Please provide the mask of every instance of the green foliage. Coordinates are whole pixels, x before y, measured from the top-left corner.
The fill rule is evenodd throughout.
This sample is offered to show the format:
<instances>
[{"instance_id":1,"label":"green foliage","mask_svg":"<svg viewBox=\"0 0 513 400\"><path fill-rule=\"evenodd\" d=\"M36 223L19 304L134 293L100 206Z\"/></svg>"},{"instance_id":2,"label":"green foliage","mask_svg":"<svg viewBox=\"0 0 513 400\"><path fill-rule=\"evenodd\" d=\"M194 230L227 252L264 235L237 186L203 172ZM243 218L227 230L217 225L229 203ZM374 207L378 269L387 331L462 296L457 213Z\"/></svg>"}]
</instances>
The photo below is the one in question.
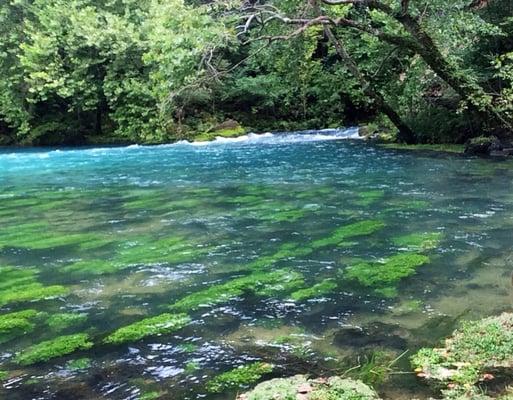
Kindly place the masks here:
<instances>
[{"instance_id":1,"label":"green foliage","mask_svg":"<svg viewBox=\"0 0 513 400\"><path fill-rule=\"evenodd\" d=\"M60 331L65 329L71 326L79 325L87 319L87 314L75 313L60 313L54 314L49 316L47 320L47 324L52 330L56 331Z\"/></svg>"},{"instance_id":2,"label":"green foliage","mask_svg":"<svg viewBox=\"0 0 513 400\"><path fill-rule=\"evenodd\" d=\"M246 365L223 373L210 380L207 384L207 390L212 393L220 393L227 390L240 388L242 386L246 386L256 382L261 379L265 375L271 373L273 370L273 365L261 362L254 362L256 363Z\"/></svg>"},{"instance_id":3,"label":"green foliage","mask_svg":"<svg viewBox=\"0 0 513 400\"><path fill-rule=\"evenodd\" d=\"M187 325L192 320L185 314L170 314L166 313L154 317L150 317L118 329L113 333L107 336L104 340L105 343L114 344L119 344L129 342L134 342L150 336L156 336L176 331Z\"/></svg>"},{"instance_id":4,"label":"green foliage","mask_svg":"<svg viewBox=\"0 0 513 400\"><path fill-rule=\"evenodd\" d=\"M81 333L70 335L57 337L57 338L39 343L24 350L16 355L15 361L21 365L29 365L47 361L51 359L67 355L79 350L89 350L93 345L87 334Z\"/></svg>"}]
</instances>

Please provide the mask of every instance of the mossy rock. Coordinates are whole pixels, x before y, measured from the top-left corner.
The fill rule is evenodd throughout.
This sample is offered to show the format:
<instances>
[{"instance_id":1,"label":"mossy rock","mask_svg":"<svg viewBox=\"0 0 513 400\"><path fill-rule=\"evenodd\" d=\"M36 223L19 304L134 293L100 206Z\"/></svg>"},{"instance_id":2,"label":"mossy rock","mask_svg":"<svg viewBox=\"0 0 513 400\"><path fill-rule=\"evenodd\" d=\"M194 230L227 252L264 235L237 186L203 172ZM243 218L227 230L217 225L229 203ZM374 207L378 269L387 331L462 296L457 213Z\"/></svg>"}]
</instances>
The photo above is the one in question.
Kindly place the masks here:
<instances>
[{"instance_id":1,"label":"mossy rock","mask_svg":"<svg viewBox=\"0 0 513 400\"><path fill-rule=\"evenodd\" d=\"M237 400L379 400L377 393L372 389L360 381L335 377L327 379L309 379L303 375L298 375L288 378L280 378L269 380L258 385L252 390L244 394L238 395Z\"/></svg>"},{"instance_id":2,"label":"mossy rock","mask_svg":"<svg viewBox=\"0 0 513 400\"><path fill-rule=\"evenodd\" d=\"M463 388L467 389L484 381L492 380L497 376L504 375L511 376L511 370L513 366L513 313L505 313L499 316L487 318L479 321L465 322L446 340L443 348L424 348L418 351L411 359L412 365L419 376L431 382L436 382L440 385L455 388Z\"/></svg>"},{"instance_id":3,"label":"mossy rock","mask_svg":"<svg viewBox=\"0 0 513 400\"><path fill-rule=\"evenodd\" d=\"M190 317L185 314L172 314L166 313L153 317L147 318L142 320L118 329L104 339L104 343L115 344L119 344L127 342L134 342L147 337L171 333L185 327L191 321Z\"/></svg>"},{"instance_id":4,"label":"mossy rock","mask_svg":"<svg viewBox=\"0 0 513 400\"><path fill-rule=\"evenodd\" d=\"M94 345L89 339L88 335L84 333L70 335L57 337L57 338L39 343L28 348L17 354L15 361L21 365L30 365L47 361L51 359L67 355L79 350L88 350Z\"/></svg>"},{"instance_id":5,"label":"mossy rock","mask_svg":"<svg viewBox=\"0 0 513 400\"><path fill-rule=\"evenodd\" d=\"M231 138L238 137L246 133L246 129L235 121L229 120L215 127L213 131L205 132L198 135L194 137L194 141L209 141L214 140L218 137L227 138Z\"/></svg>"},{"instance_id":6,"label":"mossy rock","mask_svg":"<svg viewBox=\"0 0 513 400\"><path fill-rule=\"evenodd\" d=\"M242 366L223 373L215 377L208 382L206 386L208 392L213 393L220 393L226 391L226 390L237 389L243 386L247 386L260 380L263 376L272 372L274 368L272 364L261 362L257 362Z\"/></svg>"}]
</instances>

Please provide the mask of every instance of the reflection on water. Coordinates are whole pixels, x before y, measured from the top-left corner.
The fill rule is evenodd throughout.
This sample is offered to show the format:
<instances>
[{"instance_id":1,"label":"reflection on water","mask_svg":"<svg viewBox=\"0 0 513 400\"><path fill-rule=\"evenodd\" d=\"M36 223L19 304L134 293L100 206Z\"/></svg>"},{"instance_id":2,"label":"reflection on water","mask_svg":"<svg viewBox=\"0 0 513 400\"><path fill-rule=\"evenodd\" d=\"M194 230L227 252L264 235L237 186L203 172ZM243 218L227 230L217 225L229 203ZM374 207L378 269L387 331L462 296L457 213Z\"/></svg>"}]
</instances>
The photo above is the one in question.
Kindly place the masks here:
<instances>
[{"instance_id":1,"label":"reflection on water","mask_svg":"<svg viewBox=\"0 0 513 400\"><path fill-rule=\"evenodd\" d=\"M357 141L327 140L355 132L310 133L286 137L269 135L197 146L183 143L166 146L65 150L5 150L0 153L0 358L1 398L15 399L151 399L230 399L234 393L208 394L204 385L218 373L259 360L274 364L273 376L286 376L297 373L334 374L377 355L392 358L423 345L432 345L452 330L457 319L497 314L511 306L511 236L513 203L511 163L420 153L411 154L376 148ZM52 349L65 355L24 366L18 353L26 355L34 344L77 334L86 334L92 348ZM379 387L387 399L422 398L424 390L411 375L398 375ZM135 323L142 338L114 344L104 339L117 330ZM141 327L146 319L164 315L186 315L186 325ZM399 360L398 367L408 371L407 355Z\"/></svg>"}]
</instances>

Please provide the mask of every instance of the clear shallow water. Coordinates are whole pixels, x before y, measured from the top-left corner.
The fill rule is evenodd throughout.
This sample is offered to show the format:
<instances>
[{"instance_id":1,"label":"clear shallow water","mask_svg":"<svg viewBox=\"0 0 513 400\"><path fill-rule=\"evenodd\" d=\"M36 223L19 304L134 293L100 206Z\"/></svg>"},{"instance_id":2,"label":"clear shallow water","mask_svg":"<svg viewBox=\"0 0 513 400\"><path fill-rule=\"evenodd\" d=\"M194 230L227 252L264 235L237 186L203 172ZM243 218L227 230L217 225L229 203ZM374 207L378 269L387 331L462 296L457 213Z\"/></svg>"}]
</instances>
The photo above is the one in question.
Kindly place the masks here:
<instances>
[{"instance_id":1,"label":"clear shallow water","mask_svg":"<svg viewBox=\"0 0 513 400\"><path fill-rule=\"evenodd\" d=\"M166 399L232 399L235 393L207 394L205 384L216 374L259 359L276 365L272 376L286 376L296 373L327 374L345 370L380 350L390 358L423 345L432 345L451 331L459 318L478 318L511 308L511 230L513 226L512 162L479 160L453 156L383 150L355 140L337 140L354 132L324 132L285 136L266 135L199 145L181 143L169 146L112 148L0 150L0 371L6 371L0 398L19 399L136 399L153 390ZM170 333L117 345L103 343L105 337L119 328L158 314L185 312L192 322ZM73 333L88 333L94 347L30 366L19 366L14 355L34 344ZM384 262L404 253L423 257L421 264L386 283L366 282L363 261L372 270L394 267ZM423 398L426 390L409 375L398 375L379 387L386 399ZM29 309L39 312L24 329L2 334L1 319L8 313ZM226 297L190 306L190 294L203 293L208 288L221 288ZM239 285L235 293L229 293L230 283L259 273L268 277L256 280L258 289ZM51 317L64 312L81 316L68 326L51 324ZM340 235L340 228L362 223L373 227L361 235ZM41 289L38 296L11 296L11 292L23 293L27 287ZM323 288L314 293L298 292L317 284ZM425 239L417 243L410 234L422 234ZM84 363L80 369L69 362L78 359ZM408 370L407 355L398 366ZM189 299L189 306L177 307L183 299ZM12 273L27 273L13 281Z\"/></svg>"}]
</instances>

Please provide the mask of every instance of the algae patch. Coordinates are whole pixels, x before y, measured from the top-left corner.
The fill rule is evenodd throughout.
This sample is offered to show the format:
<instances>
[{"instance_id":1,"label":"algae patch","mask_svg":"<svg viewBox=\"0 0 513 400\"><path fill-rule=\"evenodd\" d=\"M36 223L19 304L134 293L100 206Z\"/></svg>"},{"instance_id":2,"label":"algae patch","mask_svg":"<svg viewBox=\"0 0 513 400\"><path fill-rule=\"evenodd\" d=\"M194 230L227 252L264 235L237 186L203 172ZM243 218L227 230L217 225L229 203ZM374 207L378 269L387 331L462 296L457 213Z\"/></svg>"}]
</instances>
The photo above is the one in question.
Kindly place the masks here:
<instances>
[{"instance_id":1,"label":"algae patch","mask_svg":"<svg viewBox=\"0 0 513 400\"><path fill-rule=\"evenodd\" d=\"M105 338L104 343L119 344L127 342L132 342L140 340L146 337L159 335L172 332L180 329L187 325L192 320L185 314L172 314L166 313L151 318L147 318L127 326L120 328Z\"/></svg>"},{"instance_id":2,"label":"algae patch","mask_svg":"<svg viewBox=\"0 0 513 400\"><path fill-rule=\"evenodd\" d=\"M231 389L236 389L256 382L261 379L264 375L273 372L273 366L274 365L262 362L256 362L251 364L239 367L221 374L209 381L206 386L207 390L212 393L219 393Z\"/></svg>"},{"instance_id":3,"label":"algae patch","mask_svg":"<svg viewBox=\"0 0 513 400\"><path fill-rule=\"evenodd\" d=\"M15 361L21 365L31 365L36 363L48 361L48 360L70 354L78 350L87 350L94 346L90 340L88 334L82 333L58 337L57 338L39 343L28 348L17 354Z\"/></svg>"},{"instance_id":4,"label":"algae patch","mask_svg":"<svg viewBox=\"0 0 513 400\"><path fill-rule=\"evenodd\" d=\"M298 290L290 294L290 298L295 301L302 301L313 298L317 298L327 294L331 292L336 289L338 285L334 279L328 278L308 288Z\"/></svg>"},{"instance_id":5,"label":"algae patch","mask_svg":"<svg viewBox=\"0 0 513 400\"><path fill-rule=\"evenodd\" d=\"M372 289L376 294L380 294L386 297L393 297L397 295L396 285L401 280L414 274L418 267L429 262L429 258L425 255L412 253L402 253L390 257L380 262L363 262L352 265L342 272L342 277L348 280L357 282L361 285Z\"/></svg>"}]
</instances>

